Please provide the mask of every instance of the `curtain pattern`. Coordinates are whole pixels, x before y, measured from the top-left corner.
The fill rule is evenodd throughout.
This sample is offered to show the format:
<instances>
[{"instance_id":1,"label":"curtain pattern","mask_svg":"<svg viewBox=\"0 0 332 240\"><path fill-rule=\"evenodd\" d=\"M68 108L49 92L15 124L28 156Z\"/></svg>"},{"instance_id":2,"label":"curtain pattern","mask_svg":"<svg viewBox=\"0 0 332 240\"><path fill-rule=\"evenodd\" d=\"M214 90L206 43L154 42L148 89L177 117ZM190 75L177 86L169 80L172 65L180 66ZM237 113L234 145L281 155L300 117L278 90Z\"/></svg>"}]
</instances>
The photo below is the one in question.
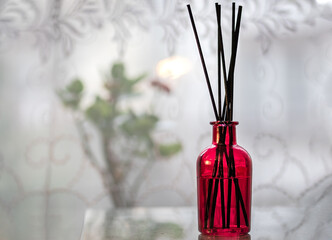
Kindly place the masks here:
<instances>
[{"instance_id":1,"label":"curtain pattern","mask_svg":"<svg viewBox=\"0 0 332 240\"><path fill-rule=\"evenodd\" d=\"M0 2L0 83L2 120L1 125L0 172L0 237L6 239L14 235L21 240L27 231L36 239L61 239L58 229L65 229L67 221L78 225L82 223L71 218L69 210L77 213L75 219L81 219L87 207L112 207L107 191L102 184L101 172L93 167L82 146L75 124L75 114L64 107L55 92L69 83L71 79L78 76L83 79L87 87L85 104L89 104L96 93L101 91L102 77L112 62L123 61L131 74L148 72L148 80L142 85L144 100L136 106L138 110L142 108L150 109L160 117L160 124L156 131L156 137L162 139L179 139L183 146L181 153L173 157L157 159L146 173L135 204L139 206L172 206L195 205L196 197L195 161L198 154L203 148L211 143L211 129L208 122L214 119L186 10L185 1L74 0L68 1L8 0ZM330 4L319 4L313 0L276 0L270 1L256 0L252 1L239 1L244 7L236 76L235 118L240 121L237 141L250 152L254 163L253 201L254 207L275 206L293 206L306 209L307 218L320 218L325 226L306 226L305 220L292 224L279 217L277 212L271 216L288 231L288 236L297 236L297 231L309 228L316 232L330 224L329 214L321 209L330 209L332 166L331 89L332 36L331 32L332 8ZM191 1L211 79L216 79L216 31L214 10L212 2ZM181 56L189 60L192 69L177 79L163 79L155 69L159 61L172 56ZM225 47L229 41L231 1L223 1L223 29L225 33ZM93 149L98 159L102 159L98 134L89 123L85 123ZM155 77L172 89L170 95L161 91L151 90L150 83ZM131 185L137 169L142 168L143 164L135 161L132 176L126 184ZM64 235L68 239L78 233L67 230ZM20 230L15 232L12 226L20 226Z\"/></svg>"}]
</instances>

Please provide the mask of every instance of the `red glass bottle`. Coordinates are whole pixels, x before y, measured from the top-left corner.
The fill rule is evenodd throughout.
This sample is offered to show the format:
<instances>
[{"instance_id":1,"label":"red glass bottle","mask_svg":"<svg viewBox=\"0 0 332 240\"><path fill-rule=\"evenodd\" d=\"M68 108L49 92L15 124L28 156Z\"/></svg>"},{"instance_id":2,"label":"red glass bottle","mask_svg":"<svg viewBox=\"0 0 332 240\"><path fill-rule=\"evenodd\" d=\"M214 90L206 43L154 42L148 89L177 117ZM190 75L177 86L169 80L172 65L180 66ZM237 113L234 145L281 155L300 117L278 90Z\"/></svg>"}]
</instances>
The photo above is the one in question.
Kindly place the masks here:
<instances>
[{"instance_id":1,"label":"red glass bottle","mask_svg":"<svg viewBox=\"0 0 332 240\"><path fill-rule=\"evenodd\" d=\"M251 204L252 163L250 156L246 151L236 143L236 126L238 122L217 122L210 123L213 125L213 141L211 146L202 151L197 160L197 184L198 206L198 225L199 231L203 234L211 235L228 236L242 235L247 234L250 230Z\"/></svg>"}]
</instances>

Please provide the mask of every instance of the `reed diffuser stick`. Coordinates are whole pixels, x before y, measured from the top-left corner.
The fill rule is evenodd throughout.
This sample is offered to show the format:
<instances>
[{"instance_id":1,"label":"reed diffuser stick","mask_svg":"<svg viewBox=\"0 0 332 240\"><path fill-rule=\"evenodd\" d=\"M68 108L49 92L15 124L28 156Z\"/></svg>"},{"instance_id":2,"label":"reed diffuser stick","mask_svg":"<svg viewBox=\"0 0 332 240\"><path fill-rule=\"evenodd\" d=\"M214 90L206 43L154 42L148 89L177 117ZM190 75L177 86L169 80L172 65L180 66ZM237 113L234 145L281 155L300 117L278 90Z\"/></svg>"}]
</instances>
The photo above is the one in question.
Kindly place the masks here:
<instances>
[{"instance_id":1,"label":"reed diffuser stick","mask_svg":"<svg viewBox=\"0 0 332 240\"><path fill-rule=\"evenodd\" d=\"M223 113L221 117L222 112L221 107L221 57L222 59L222 65L225 87L227 81L226 68L224 52L222 37L222 33L220 21L221 19L221 6L217 3L215 4L216 10L216 15L218 30L218 55L217 53L218 59L218 95L219 117L222 121L225 112L225 108L223 106ZM214 219L216 203L218 192L218 188L219 180L216 179L214 183L213 197L212 199L210 228L212 228L214 223ZM222 158L223 156L217 146L216 153L215 163L218 163L221 168L219 166L219 176L223 174L223 170L222 166L223 162ZM220 192L221 196L223 227L225 227L224 194L224 183L225 182L221 181L220 186L221 191ZM210 202L208 201L206 207L210 208ZM226 100L224 106L227 102L227 93L225 90ZM221 132L219 127L219 134L222 135ZM212 194L209 191L208 194Z\"/></svg>"},{"instance_id":2,"label":"reed diffuser stick","mask_svg":"<svg viewBox=\"0 0 332 240\"><path fill-rule=\"evenodd\" d=\"M223 40L221 22L221 5L217 3L215 4L216 10L217 21L218 33L218 89L219 93L218 97L219 103L219 115L220 121L223 121L224 119L225 114L224 109L225 111L225 106L223 107L223 111L221 111L221 85L221 81L220 58L221 56L224 83L225 93L224 105L226 104L227 106L228 99L227 82L226 63L224 49L223 44Z\"/></svg>"},{"instance_id":3,"label":"reed diffuser stick","mask_svg":"<svg viewBox=\"0 0 332 240\"><path fill-rule=\"evenodd\" d=\"M213 110L215 115L216 120L219 120L219 116L218 115L216 106L209 78L205 62L199 39L196 28L193 16L190 5L188 3L187 7L189 14L191 22L195 37L197 45L199 52L200 57L204 72L206 81L207 84L210 97L213 106Z\"/></svg>"},{"instance_id":4,"label":"reed diffuser stick","mask_svg":"<svg viewBox=\"0 0 332 240\"><path fill-rule=\"evenodd\" d=\"M223 164L223 157L225 153L226 152L221 150L219 144L217 147L217 151L219 156L218 156L220 160L219 170L220 186L220 195L221 205L222 223L222 228L224 228L226 227L225 220L225 204L224 187L224 181ZM220 131L221 127L219 127L219 131Z\"/></svg>"},{"instance_id":5,"label":"reed diffuser stick","mask_svg":"<svg viewBox=\"0 0 332 240\"><path fill-rule=\"evenodd\" d=\"M200 57L204 72L206 81L208 88L215 116L217 121L219 120L219 117L216 106L212 91L210 82L206 66L204 58L199 39L197 32L196 26L194 20L190 5L188 3L187 7L191 22L195 37L197 46L199 51ZM211 194L213 186L213 180L209 178L208 185L208 196L206 206L205 216L205 220L204 223L206 229L208 225L208 224L210 209L210 202ZM217 169L217 165L218 163L216 161L214 168L214 174L212 175L215 175ZM210 226L214 224L212 223L211 222L212 220L210 219Z\"/></svg>"},{"instance_id":6,"label":"reed diffuser stick","mask_svg":"<svg viewBox=\"0 0 332 240\"><path fill-rule=\"evenodd\" d=\"M228 92L230 95L228 107L229 113L229 121L233 121L233 102L234 96L233 98L234 88L234 73L236 60L238 41L239 37L240 25L242 13L242 6L239 6L238 11L237 19L236 23L236 27L232 26L232 29L235 29L234 33L232 30L232 51L231 58L228 75L229 87L229 92ZM235 4L233 4L233 12L235 15ZM232 23L234 23L235 16L234 15L232 19Z\"/></svg>"},{"instance_id":7,"label":"reed diffuser stick","mask_svg":"<svg viewBox=\"0 0 332 240\"><path fill-rule=\"evenodd\" d=\"M239 197L239 192L237 188L235 186L235 181L237 181L236 176L235 167L235 163L234 158L233 149L230 149L229 153L230 159L231 165L232 163L231 172L231 177L233 177L235 191L236 205L236 209L237 223L237 227L240 227L240 214ZM231 126L229 129L229 143L230 145L233 144L233 129Z\"/></svg>"},{"instance_id":8,"label":"reed diffuser stick","mask_svg":"<svg viewBox=\"0 0 332 240\"><path fill-rule=\"evenodd\" d=\"M221 111L222 113L221 106L221 53L220 55L221 49L221 42L219 30L220 30L220 25L221 13L220 15L221 8L219 4L217 3L215 4L217 21L218 30L217 45L218 51L217 55L218 67L218 111L220 121L221 119Z\"/></svg>"}]
</instances>

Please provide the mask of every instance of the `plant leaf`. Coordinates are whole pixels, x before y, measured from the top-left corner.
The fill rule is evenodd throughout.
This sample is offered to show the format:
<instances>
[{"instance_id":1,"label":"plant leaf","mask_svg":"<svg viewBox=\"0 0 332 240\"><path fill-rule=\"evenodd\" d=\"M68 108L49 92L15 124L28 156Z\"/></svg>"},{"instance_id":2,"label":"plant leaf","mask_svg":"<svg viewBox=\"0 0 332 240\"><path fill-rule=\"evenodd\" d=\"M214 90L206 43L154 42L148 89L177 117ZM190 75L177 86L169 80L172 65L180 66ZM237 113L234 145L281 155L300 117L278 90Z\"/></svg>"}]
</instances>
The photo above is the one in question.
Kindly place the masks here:
<instances>
[{"instance_id":1,"label":"plant leaf","mask_svg":"<svg viewBox=\"0 0 332 240\"><path fill-rule=\"evenodd\" d=\"M81 80L77 78L78 79L75 79L66 87L67 91L73 94L81 94L84 89L84 86Z\"/></svg>"},{"instance_id":2,"label":"plant leaf","mask_svg":"<svg viewBox=\"0 0 332 240\"><path fill-rule=\"evenodd\" d=\"M110 102L105 100L98 96L97 96L94 103L87 109L86 110L86 114L87 118L91 120L96 126L98 128L103 132L100 132L104 135L110 134L112 131L112 126L113 126L112 122L114 118L117 114L114 105Z\"/></svg>"},{"instance_id":3,"label":"plant leaf","mask_svg":"<svg viewBox=\"0 0 332 240\"><path fill-rule=\"evenodd\" d=\"M78 109L82 97L82 93L84 89L84 86L82 82L78 79L75 79L63 89L57 91L57 94L61 100L64 105L75 110Z\"/></svg>"},{"instance_id":4,"label":"plant leaf","mask_svg":"<svg viewBox=\"0 0 332 240\"><path fill-rule=\"evenodd\" d=\"M114 63L111 69L111 75L113 79L117 81L121 81L121 80L125 79L125 67L123 63Z\"/></svg>"},{"instance_id":5,"label":"plant leaf","mask_svg":"<svg viewBox=\"0 0 332 240\"><path fill-rule=\"evenodd\" d=\"M121 127L125 134L129 136L134 135L139 137L143 137L147 138L152 131L155 127L157 122L158 122L158 118L154 115L145 113L139 116L136 115L132 112L130 112L129 117L121 126Z\"/></svg>"},{"instance_id":6,"label":"plant leaf","mask_svg":"<svg viewBox=\"0 0 332 240\"><path fill-rule=\"evenodd\" d=\"M168 144L160 144L158 147L160 155L164 157L169 157L174 155L178 153L182 150L182 145L178 142L174 143Z\"/></svg>"},{"instance_id":7,"label":"plant leaf","mask_svg":"<svg viewBox=\"0 0 332 240\"><path fill-rule=\"evenodd\" d=\"M125 67L123 63L114 63L111 69L111 78L108 79L105 83L105 88L109 90L112 98L116 101L120 98L131 96L135 96L136 92L134 86L139 82L146 77L146 74L142 74L137 77L130 79L126 74Z\"/></svg>"}]
</instances>

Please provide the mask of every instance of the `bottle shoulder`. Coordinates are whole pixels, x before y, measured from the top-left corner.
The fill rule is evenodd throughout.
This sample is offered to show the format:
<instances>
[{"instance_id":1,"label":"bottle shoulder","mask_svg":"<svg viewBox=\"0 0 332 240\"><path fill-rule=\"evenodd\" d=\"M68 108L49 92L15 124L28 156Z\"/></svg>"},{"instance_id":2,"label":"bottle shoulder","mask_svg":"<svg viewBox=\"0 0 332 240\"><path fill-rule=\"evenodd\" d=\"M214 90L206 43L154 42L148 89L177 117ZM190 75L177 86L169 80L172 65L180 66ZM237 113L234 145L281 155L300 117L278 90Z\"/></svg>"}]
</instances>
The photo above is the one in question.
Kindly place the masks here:
<instances>
[{"instance_id":1,"label":"bottle shoulder","mask_svg":"<svg viewBox=\"0 0 332 240\"><path fill-rule=\"evenodd\" d=\"M251 157L247 150L246 150L242 147L238 145L236 145L233 147L233 151L235 152L239 155L241 156L239 157L245 158L249 161L251 162L251 160L252 162Z\"/></svg>"},{"instance_id":2,"label":"bottle shoulder","mask_svg":"<svg viewBox=\"0 0 332 240\"><path fill-rule=\"evenodd\" d=\"M251 157L249 153L242 147L238 145L234 145L230 146L226 145L219 145L219 150L222 151L227 151L228 154L230 148L235 156L239 158L239 157L245 159L249 161L251 161ZM198 159L213 158L215 158L216 152L218 145L211 145L207 147L199 154Z\"/></svg>"},{"instance_id":3,"label":"bottle shoulder","mask_svg":"<svg viewBox=\"0 0 332 240\"><path fill-rule=\"evenodd\" d=\"M231 163L235 168L237 178L238 177L242 177L251 176L252 168L252 161L250 156L248 152L242 147L238 145L231 145L233 146L225 145L211 145L203 150L199 155L197 159L197 176L212 176L212 172L213 173L220 171L219 169L223 169L224 175L222 176L228 176L228 170ZM221 161L222 165L219 165ZM218 170L215 169L218 168Z\"/></svg>"}]
</instances>

